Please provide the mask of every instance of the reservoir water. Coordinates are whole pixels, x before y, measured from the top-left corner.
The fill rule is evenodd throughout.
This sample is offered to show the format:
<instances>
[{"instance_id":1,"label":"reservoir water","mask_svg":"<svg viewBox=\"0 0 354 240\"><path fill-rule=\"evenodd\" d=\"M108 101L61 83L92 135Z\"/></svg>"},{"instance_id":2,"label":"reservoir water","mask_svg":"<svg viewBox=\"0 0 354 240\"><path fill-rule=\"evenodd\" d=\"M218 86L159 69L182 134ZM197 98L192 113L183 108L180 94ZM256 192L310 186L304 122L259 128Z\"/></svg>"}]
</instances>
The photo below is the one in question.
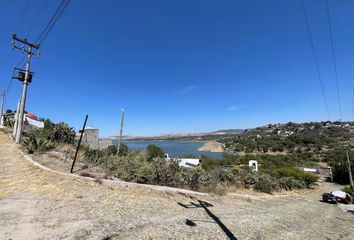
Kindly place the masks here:
<instances>
[{"instance_id":1,"label":"reservoir water","mask_svg":"<svg viewBox=\"0 0 354 240\"><path fill-rule=\"evenodd\" d=\"M205 142L201 141L188 141L166 140L159 140L137 141L129 141L127 140L122 142L127 145L131 149L137 151L143 151L149 144L153 144L158 146L163 149L167 153L168 153L170 157L183 157L189 154L191 154L195 156L199 156L203 155L215 159L220 159L223 157L223 153L217 152L209 152L199 151L198 149L203 146Z\"/></svg>"}]
</instances>

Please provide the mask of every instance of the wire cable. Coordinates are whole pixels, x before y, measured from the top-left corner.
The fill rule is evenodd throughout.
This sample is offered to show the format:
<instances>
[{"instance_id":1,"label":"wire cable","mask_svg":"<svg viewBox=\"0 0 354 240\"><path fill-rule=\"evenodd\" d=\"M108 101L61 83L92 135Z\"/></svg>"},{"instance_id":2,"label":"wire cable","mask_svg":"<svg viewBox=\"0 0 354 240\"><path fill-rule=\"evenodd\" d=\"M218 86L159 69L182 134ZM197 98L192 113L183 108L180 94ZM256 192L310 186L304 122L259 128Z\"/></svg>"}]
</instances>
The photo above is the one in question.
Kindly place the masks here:
<instances>
[{"instance_id":1,"label":"wire cable","mask_svg":"<svg viewBox=\"0 0 354 240\"><path fill-rule=\"evenodd\" d=\"M56 23L60 18L61 17L68 6L70 4L71 0L62 0L52 17L49 21L46 26L43 30L39 35L36 41L39 45L40 44L44 41L55 25Z\"/></svg>"},{"instance_id":2,"label":"wire cable","mask_svg":"<svg viewBox=\"0 0 354 240\"><path fill-rule=\"evenodd\" d=\"M328 103L325 91L321 73L318 60L316 53L312 36L310 28L307 14L305 9L303 0L301 0L302 11L303 11L304 16L309 39L313 55L316 67L318 77L320 84L322 94L325 106L329 120L331 120L331 116L329 110Z\"/></svg>"},{"instance_id":3,"label":"wire cable","mask_svg":"<svg viewBox=\"0 0 354 240\"><path fill-rule=\"evenodd\" d=\"M21 66L19 67L23 69L26 62L25 59L26 61L26 56L21 57L23 58L14 66ZM11 78L7 87L5 91L5 92L7 95L10 90L14 79L11 75Z\"/></svg>"},{"instance_id":4,"label":"wire cable","mask_svg":"<svg viewBox=\"0 0 354 240\"><path fill-rule=\"evenodd\" d=\"M23 21L24 16L28 6L29 0L26 0L26 2L22 11L22 13L16 29L16 32L19 30L21 25Z\"/></svg>"},{"instance_id":5,"label":"wire cable","mask_svg":"<svg viewBox=\"0 0 354 240\"><path fill-rule=\"evenodd\" d=\"M48 0L45 0L43 3L43 4L39 12L38 13L34 22L30 28L26 35L28 37L32 32L36 25L37 25L38 21L40 18L47 4Z\"/></svg>"},{"instance_id":6,"label":"wire cable","mask_svg":"<svg viewBox=\"0 0 354 240\"><path fill-rule=\"evenodd\" d=\"M342 118L342 108L340 92L338 76L337 71L337 66L334 47L333 33L332 24L329 8L328 0L326 0L326 6L328 22L329 30L330 33L331 47L332 54L334 67L336 84L337 92L338 104L340 117L340 121Z\"/></svg>"}]
</instances>

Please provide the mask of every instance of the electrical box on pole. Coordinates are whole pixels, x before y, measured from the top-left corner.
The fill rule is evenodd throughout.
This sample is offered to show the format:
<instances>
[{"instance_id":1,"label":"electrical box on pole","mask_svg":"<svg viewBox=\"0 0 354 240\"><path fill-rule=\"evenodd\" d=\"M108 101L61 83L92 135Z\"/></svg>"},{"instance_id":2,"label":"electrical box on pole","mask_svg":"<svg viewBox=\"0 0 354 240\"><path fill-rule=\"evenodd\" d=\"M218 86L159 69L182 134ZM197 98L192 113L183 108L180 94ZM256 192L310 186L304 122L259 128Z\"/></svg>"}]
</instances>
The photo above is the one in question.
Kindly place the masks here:
<instances>
[{"instance_id":1,"label":"electrical box on pole","mask_svg":"<svg viewBox=\"0 0 354 240\"><path fill-rule=\"evenodd\" d=\"M35 44L30 42L25 38L24 39L20 38L18 38L16 34L13 34L12 37L13 41L12 44L13 49L17 49L27 53L27 57L26 66L25 70L20 69L19 68L17 77L22 83L23 81L23 87L21 100L19 113L18 117L18 121L15 141L18 145L21 141L21 140L23 125L25 106L26 102L27 90L28 85L32 82L32 74L29 70L30 68L31 56L35 54L38 58L40 53L39 51L34 52L32 49L39 49L39 44ZM14 43L17 42L24 44L23 45L19 47Z\"/></svg>"}]
</instances>

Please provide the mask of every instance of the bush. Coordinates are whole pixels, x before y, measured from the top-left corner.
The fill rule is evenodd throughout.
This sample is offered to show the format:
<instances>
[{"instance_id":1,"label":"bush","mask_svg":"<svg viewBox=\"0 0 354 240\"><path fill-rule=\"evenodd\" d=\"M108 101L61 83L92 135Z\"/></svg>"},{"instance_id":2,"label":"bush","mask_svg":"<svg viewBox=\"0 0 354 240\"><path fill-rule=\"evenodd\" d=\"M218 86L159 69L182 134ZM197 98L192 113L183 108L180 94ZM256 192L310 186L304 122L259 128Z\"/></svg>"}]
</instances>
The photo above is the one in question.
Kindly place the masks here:
<instances>
[{"instance_id":1,"label":"bush","mask_svg":"<svg viewBox=\"0 0 354 240\"><path fill-rule=\"evenodd\" d=\"M153 163L145 160L144 154L138 153L140 154L131 154L127 156L110 156L105 162L107 167L113 172L115 176L123 180L128 181L139 183L150 184L154 184L155 175L155 171Z\"/></svg>"},{"instance_id":2,"label":"bush","mask_svg":"<svg viewBox=\"0 0 354 240\"><path fill-rule=\"evenodd\" d=\"M101 161L104 161L105 157L106 156L104 151L97 149L92 149L87 146L86 146L82 148L84 149L84 155L86 160L90 162L95 164L99 164L103 162Z\"/></svg>"},{"instance_id":3,"label":"bush","mask_svg":"<svg viewBox=\"0 0 354 240\"><path fill-rule=\"evenodd\" d=\"M315 175L310 173L306 173L299 169L295 167L282 167L284 168L275 169L273 172L274 176L279 177L277 178L288 177L293 177L294 179L303 181L303 183L307 186L309 186L314 183L319 179L319 177Z\"/></svg>"},{"instance_id":4,"label":"bush","mask_svg":"<svg viewBox=\"0 0 354 240\"><path fill-rule=\"evenodd\" d=\"M118 146L116 145L111 145L107 147L107 148L103 150L105 154L105 155L110 156L117 155L117 154ZM119 153L118 155L121 156L126 156L128 155L130 151L127 145L125 144L121 144L120 148Z\"/></svg>"},{"instance_id":5,"label":"bush","mask_svg":"<svg viewBox=\"0 0 354 240\"><path fill-rule=\"evenodd\" d=\"M204 171L190 168L180 168L181 173L182 177L183 185L187 187L192 190L197 190L201 188L202 187L209 186L207 185L211 184L211 179L209 175Z\"/></svg>"},{"instance_id":6,"label":"bush","mask_svg":"<svg viewBox=\"0 0 354 240\"><path fill-rule=\"evenodd\" d=\"M283 189L289 191L287 190L297 189L301 189L306 187L305 183L303 181L297 180L292 177L283 177L278 180L278 187L279 189Z\"/></svg>"},{"instance_id":7,"label":"bush","mask_svg":"<svg viewBox=\"0 0 354 240\"><path fill-rule=\"evenodd\" d=\"M179 166L177 162L173 161L166 162L163 158L162 160L157 163L155 163L156 169L156 175L155 180L158 185L168 186L175 187L181 187L183 184L181 172L179 170Z\"/></svg>"},{"instance_id":8,"label":"bush","mask_svg":"<svg viewBox=\"0 0 354 240\"><path fill-rule=\"evenodd\" d=\"M66 124L64 123L54 124L49 121L51 120L46 120L45 123L45 127L42 129L38 129L30 131L32 132L27 133L27 136L31 138L41 138L41 139L50 141L56 143L63 143L74 144L75 142L75 134L76 136L74 129L70 127Z\"/></svg>"},{"instance_id":9,"label":"bush","mask_svg":"<svg viewBox=\"0 0 354 240\"><path fill-rule=\"evenodd\" d=\"M343 188L342 191L343 191L350 195L354 197L354 187L347 186Z\"/></svg>"},{"instance_id":10,"label":"bush","mask_svg":"<svg viewBox=\"0 0 354 240\"><path fill-rule=\"evenodd\" d=\"M165 153L163 149L153 144L151 144L146 147L145 151L147 155L148 160L151 161L156 158L164 158Z\"/></svg>"},{"instance_id":11,"label":"bush","mask_svg":"<svg viewBox=\"0 0 354 240\"><path fill-rule=\"evenodd\" d=\"M23 144L27 152L27 153L31 154L35 152L42 152L47 151L54 148L55 146L52 142L39 137L32 137L28 138L24 138L23 140Z\"/></svg>"},{"instance_id":12,"label":"bush","mask_svg":"<svg viewBox=\"0 0 354 240\"><path fill-rule=\"evenodd\" d=\"M61 122L58 124L53 125L52 134L49 139L55 142L59 142L63 143L74 144L75 142L75 136L76 134L73 128L69 127L66 123Z\"/></svg>"},{"instance_id":13,"label":"bush","mask_svg":"<svg viewBox=\"0 0 354 240\"><path fill-rule=\"evenodd\" d=\"M255 184L254 185L254 189L258 191L260 191L266 193L272 193L273 188L277 187L276 186L274 179L270 176L265 174L259 176Z\"/></svg>"}]
</instances>

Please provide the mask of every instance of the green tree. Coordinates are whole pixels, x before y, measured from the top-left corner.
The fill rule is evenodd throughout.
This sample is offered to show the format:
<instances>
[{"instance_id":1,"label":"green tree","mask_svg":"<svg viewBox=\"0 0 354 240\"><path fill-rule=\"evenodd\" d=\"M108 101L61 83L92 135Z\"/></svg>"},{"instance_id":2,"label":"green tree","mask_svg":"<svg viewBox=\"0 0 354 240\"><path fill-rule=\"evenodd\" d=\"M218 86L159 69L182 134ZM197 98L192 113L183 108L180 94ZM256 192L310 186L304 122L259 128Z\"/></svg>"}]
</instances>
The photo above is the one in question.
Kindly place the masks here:
<instances>
[{"instance_id":1,"label":"green tree","mask_svg":"<svg viewBox=\"0 0 354 240\"><path fill-rule=\"evenodd\" d=\"M149 162L150 161L156 158L164 158L165 153L163 149L153 144L151 144L146 147L145 151L147 154Z\"/></svg>"}]
</instances>

